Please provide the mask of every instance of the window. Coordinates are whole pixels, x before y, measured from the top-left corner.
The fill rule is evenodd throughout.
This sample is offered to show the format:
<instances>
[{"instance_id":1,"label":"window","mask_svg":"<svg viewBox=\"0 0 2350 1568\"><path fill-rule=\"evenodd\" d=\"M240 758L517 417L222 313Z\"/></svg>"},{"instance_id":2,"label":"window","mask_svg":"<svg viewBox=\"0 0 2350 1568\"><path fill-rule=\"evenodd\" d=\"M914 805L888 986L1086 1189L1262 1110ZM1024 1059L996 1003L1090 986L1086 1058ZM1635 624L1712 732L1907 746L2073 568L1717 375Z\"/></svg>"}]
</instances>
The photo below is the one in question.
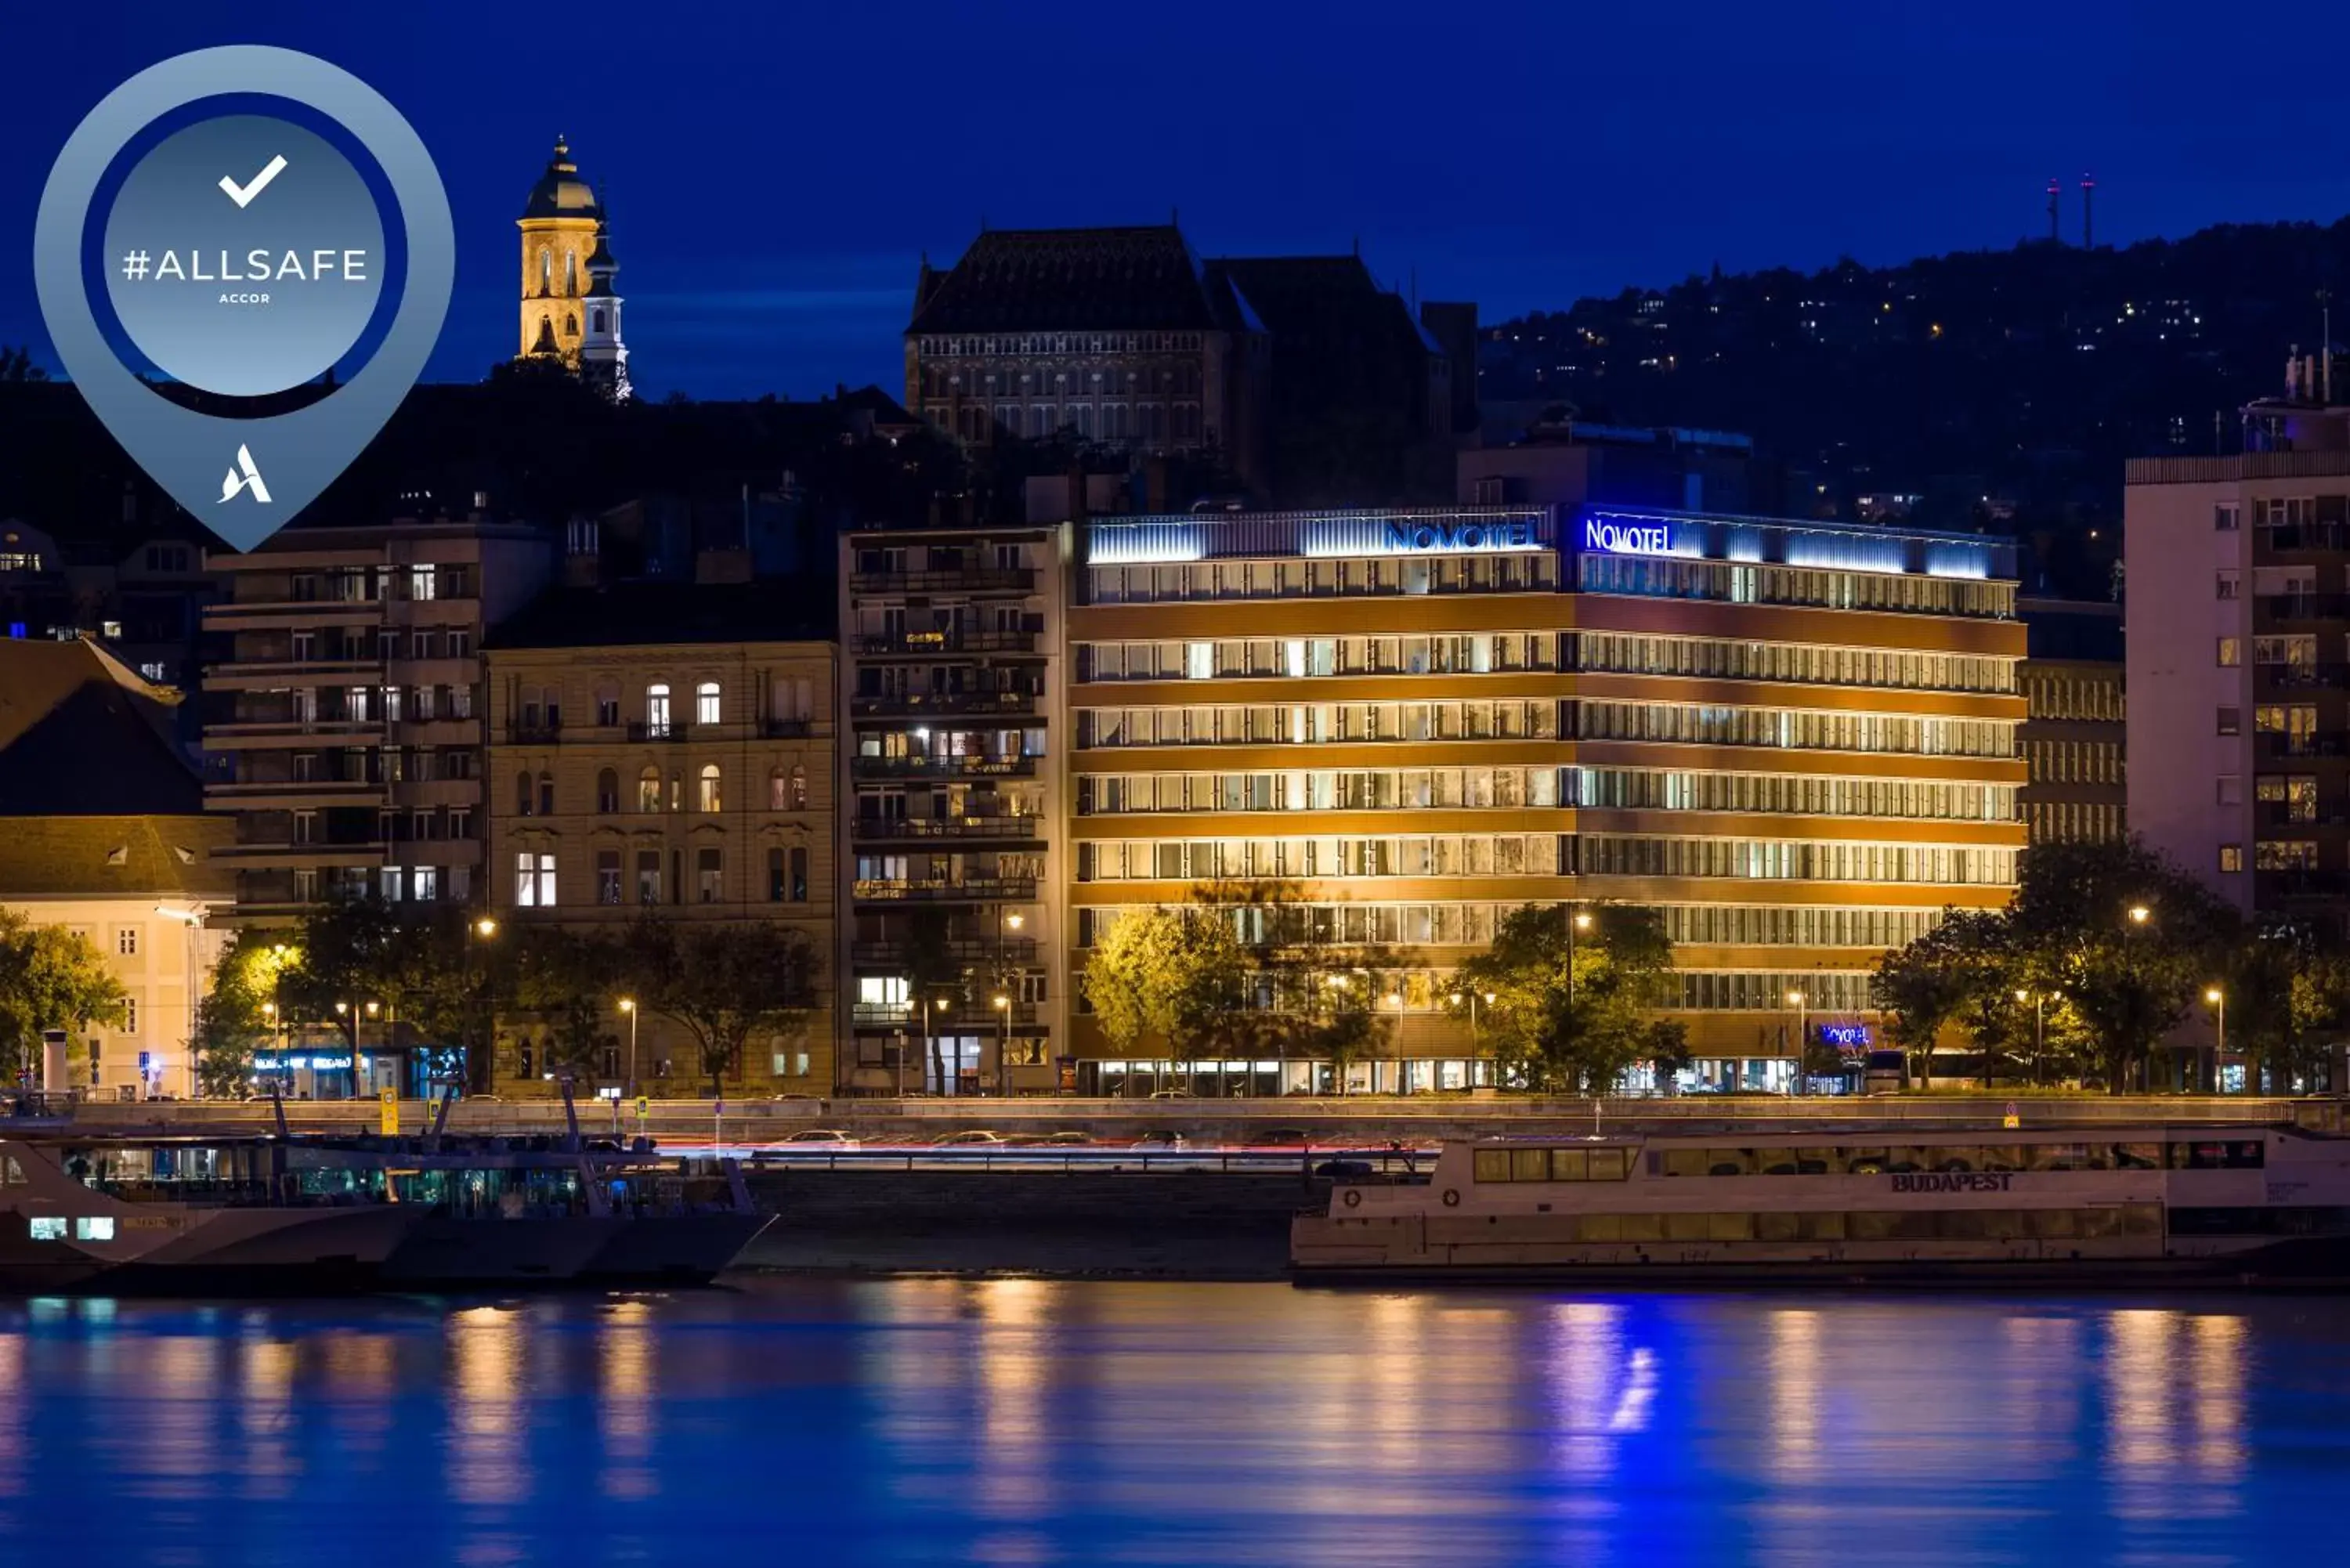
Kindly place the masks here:
<instances>
[{"instance_id":1,"label":"window","mask_svg":"<svg viewBox=\"0 0 2350 1568\"><path fill-rule=\"evenodd\" d=\"M2235 600L2240 597L2241 586L2241 574L2233 571L2222 571L2216 576L2216 597L2220 600Z\"/></svg>"},{"instance_id":2,"label":"window","mask_svg":"<svg viewBox=\"0 0 2350 1568\"><path fill-rule=\"evenodd\" d=\"M2234 806L2242 805L2241 776L2237 774L2223 774L2217 777L2217 804L2221 806Z\"/></svg>"},{"instance_id":3,"label":"window","mask_svg":"<svg viewBox=\"0 0 2350 1568\"><path fill-rule=\"evenodd\" d=\"M556 861L553 853L523 851L516 854L516 905L525 908L554 908L556 903Z\"/></svg>"},{"instance_id":4,"label":"window","mask_svg":"<svg viewBox=\"0 0 2350 1568\"><path fill-rule=\"evenodd\" d=\"M2234 707L2221 707L2217 710L2216 723L2216 733L2221 736L2234 736L2241 733L2241 709Z\"/></svg>"},{"instance_id":5,"label":"window","mask_svg":"<svg viewBox=\"0 0 2350 1568\"><path fill-rule=\"evenodd\" d=\"M639 782L637 809L642 813L658 812L660 808L660 774L657 768L649 765L640 772Z\"/></svg>"},{"instance_id":6,"label":"window","mask_svg":"<svg viewBox=\"0 0 2350 1568\"><path fill-rule=\"evenodd\" d=\"M808 805L807 776L805 767L795 764L790 772L790 809L796 811L806 811Z\"/></svg>"},{"instance_id":7,"label":"window","mask_svg":"<svg viewBox=\"0 0 2350 1568\"><path fill-rule=\"evenodd\" d=\"M647 688L646 705L646 732L649 737L658 738L667 736L671 731L670 689L666 683L653 683Z\"/></svg>"},{"instance_id":8,"label":"window","mask_svg":"<svg viewBox=\"0 0 2350 1568\"><path fill-rule=\"evenodd\" d=\"M721 723L721 686L715 681L704 681L698 684L696 691L695 723L704 725L715 725Z\"/></svg>"},{"instance_id":9,"label":"window","mask_svg":"<svg viewBox=\"0 0 2350 1568\"><path fill-rule=\"evenodd\" d=\"M412 600L430 601L437 598L435 568L430 566L413 566L410 571L410 597Z\"/></svg>"},{"instance_id":10,"label":"window","mask_svg":"<svg viewBox=\"0 0 2350 1568\"><path fill-rule=\"evenodd\" d=\"M438 901L440 890L438 867L418 867L411 869L413 897L419 902Z\"/></svg>"},{"instance_id":11,"label":"window","mask_svg":"<svg viewBox=\"0 0 2350 1568\"><path fill-rule=\"evenodd\" d=\"M542 815L551 815L555 814L555 784L551 773L543 771L537 776L537 801L538 814Z\"/></svg>"},{"instance_id":12,"label":"window","mask_svg":"<svg viewBox=\"0 0 2350 1568\"><path fill-rule=\"evenodd\" d=\"M67 1239L68 1229L68 1220L60 1216L29 1216L28 1220L29 1239L34 1241L61 1241Z\"/></svg>"},{"instance_id":13,"label":"window","mask_svg":"<svg viewBox=\"0 0 2350 1568\"><path fill-rule=\"evenodd\" d=\"M786 851L780 847L773 847L767 851L768 897L770 902L785 902L786 891Z\"/></svg>"},{"instance_id":14,"label":"window","mask_svg":"<svg viewBox=\"0 0 2350 1568\"><path fill-rule=\"evenodd\" d=\"M2236 504L2220 504L2214 506L2213 517L2215 532L2237 532L2240 525L2240 509Z\"/></svg>"},{"instance_id":15,"label":"window","mask_svg":"<svg viewBox=\"0 0 2350 1568\"><path fill-rule=\"evenodd\" d=\"M517 774L515 780L516 814L524 817L533 815L534 798L531 775L526 771Z\"/></svg>"},{"instance_id":16,"label":"window","mask_svg":"<svg viewBox=\"0 0 2350 1568\"><path fill-rule=\"evenodd\" d=\"M599 815L611 815L618 812L619 795L617 772L608 768L599 771L597 781L597 810Z\"/></svg>"},{"instance_id":17,"label":"window","mask_svg":"<svg viewBox=\"0 0 2350 1568\"><path fill-rule=\"evenodd\" d=\"M806 902L808 898L808 850L804 847L792 847L789 852L790 879L788 902Z\"/></svg>"},{"instance_id":18,"label":"window","mask_svg":"<svg viewBox=\"0 0 2350 1568\"><path fill-rule=\"evenodd\" d=\"M597 851L597 900L599 905L617 906L622 902L622 877L620 854L616 848Z\"/></svg>"},{"instance_id":19,"label":"window","mask_svg":"<svg viewBox=\"0 0 2350 1568\"><path fill-rule=\"evenodd\" d=\"M616 692L608 693L599 691L597 697L597 723L599 727L609 728L617 727L619 723L619 701Z\"/></svg>"},{"instance_id":20,"label":"window","mask_svg":"<svg viewBox=\"0 0 2350 1568\"><path fill-rule=\"evenodd\" d=\"M117 953L125 956L135 956L139 951L138 941L139 933L137 927L124 927L117 929Z\"/></svg>"},{"instance_id":21,"label":"window","mask_svg":"<svg viewBox=\"0 0 2350 1568\"><path fill-rule=\"evenodd\" d=\"M127 1035L135 1036L139 1032L138 1003L136 999L126 997L124 1001L122 1033Z\"/></svg>"},{"instance_id":22,"label":"window","mask_svg":"<svg viewBox=\"0 0 2350 1568\"><path fill-rule=\"evenodd\" d=\"M2241 645L2239 638L2227 637L2217 639L2217 663L2220 668L2237 668L2241 663Z\"/></svg>"},{"instance_id":23,"label":"window","mask_svg":"<svg viewBox=\"0 0 2350 1568\"><path fill-rule=\"evenodd\" d=\"M770 810L782 811L788 809L787 775L780 767L770 772Z\"/></svg>"},{"instance_id":24,"label":"window","mask_svg":"<svg viewBox=\"0 0 2350 1568\"><path fill-rule=\"evenodd\" d=\"M2219 846L2219 869L2223 873L2240 872L2242 868L2242 852L2241 844L2224 844Z\"/></svg>"},{"instance_id":25,"label":"window","mask_svg":"<svg viewBox=\"0 0 2350 1568\"><path fill-rule=\"evenodd\" d=\"M723 900L723 851L716 847L702 847L696 851L697 896L701 903L714 904Z\"/></svg>"},{"instance_id":26,"label":"window","mask_svg":"<svg viewBox=\"0 0 2350 1568\"><path fill-rule=\"evenodd\" d=\"M654 905L660 903L661 887L660 853L653 849L643 849L637 852L636 866L638 900L640 904Z\"/></svg>"},{"instance_id":27,"label":"window","mask_svg":"<svg viewBox=\"0 0 2350 1568\"><path fill-rule=\"evenodd\" d=\"M698 808L702 813L713 814L722 811L721 771L717 763L703 764L700 772L698 784Z\"/></svg>"}]
</instances>

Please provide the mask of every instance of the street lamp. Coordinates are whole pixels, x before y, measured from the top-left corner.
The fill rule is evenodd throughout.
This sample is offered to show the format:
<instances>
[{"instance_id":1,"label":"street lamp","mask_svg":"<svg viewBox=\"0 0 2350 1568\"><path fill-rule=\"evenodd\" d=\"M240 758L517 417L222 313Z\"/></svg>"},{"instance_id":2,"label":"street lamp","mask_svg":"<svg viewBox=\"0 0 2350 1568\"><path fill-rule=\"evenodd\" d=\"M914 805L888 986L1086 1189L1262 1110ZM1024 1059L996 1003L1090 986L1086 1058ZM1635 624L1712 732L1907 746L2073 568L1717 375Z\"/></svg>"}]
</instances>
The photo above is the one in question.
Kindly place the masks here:
<instances>
[{"instance_id":1,"label":"street lamp","mask_svg":"<svg viewBox=\"0 0 2350 1568\"><path fill-rule=\"evenodd\" d=\"M188 1021L187 1094L191 1101L198 1096L197 1062L201 984L198 973L198 934L209 914L209 906L196 901L184 910L157 904L154 913L182 923L185 940L184 953Z\"/></svg>"},{"instance_id":2,"label":"street lamp","mask_svg":"<svg viewBox=\"0 0 2350 1568\"><path fill-rule=\"evenodd\" d=\"M2217 1012L2216 1023L2216 1040L2208 1089L2201 1081L2205 1075L2199 1073L2199 1088L2206 1092L2217 1093L2219 1057L2225 1053L2225 992L2220 986L2215 984L2206 988L2205 1000L2215 1007Z\"/></svg>"},{"instance_id":3,"label":"street lamp","mask_svg":"<svg viewBox=\"0 0 2350 1568\"><path fill-rule=\"evenodd\" d=\"M485 916L477 919L473 924L473 930L479 936L485 939L495 936L499 923L494 918Z\"/></svg>"},{"instance_id":4,"label":"street lamp","mask_svg":"<svg viewBox=\"0 0 2350 1568\"><path fill-rule=\"evenodd\" d=\"M1798 1011L1794 1082L1796 1095L1801 1096L1804 1092L1807 1064L1808 1031L1808 997L1804 991L1792 989L1786 992L1785 1002Z\"/></svg>"},{"instance_id":5,"label":"street lamp","mask_svg":"<svg viewBox=\"0 0 2350 1568\"><path fill-rule=\"evenodd\" d=\"M1594 919L1588 911L1575 910L1572 914L1566 927L1568 997L1571 1010L1575 1004L1576 985L1575 968L1575 937L1577 932L1590 930Z\"/></svg>"},{"instance_id":6,"label":"street lamp","mask_svg":"<svg viewBox=\"0 0 2350 1568\"><path fill-rule=\"evenodd\" d=\"M2152 910L2145 904L2133 904L2126 911L2128 919L2135 925L2145 925L2150 919Z\"/></svg>"},{"instance_id":7,"label":"street lamp","mask_svg":"<svg viewBox=\"0 0 2350 1568\"><path fill-rule=\"evenodd\" d=\"M618 1009L629 1019L629 1047L627 1096L632 1100L638 1096L638 1024L639 1012L636 1001L631 997L623 996L617 1001Z\"/></svg>"},{"instance_id":8,"label":"street lamp","mask_svg":"<svg viewBox=\"0 0 2350 1568\"><path fill-rule=\"evenodd\" d=\"M993 998L993 1004L999 1013L1000 1027L998 1069L998 1092L1000 1096L1008 1095L1007 1064L1008 1053L1008 1033L1011 1002L1010 995L998 992Z\"/></svg>"},{"instance_id":9,"label":"street lamp","mask_svg":"<svg viewBox=\"0 0 2350 1568\"><path fill-rule=\"evenodd\" d=\"M485 960L473 989L482 1011L484 1038L479 1060L482 1085L485 1089L494 1043L494 972ZM469 922L465 929L469 938L484 943L495 938L501 928L497 919L485 914ZM466 1092L474 1092L476 1085L473 1041L464 1044L463 1067ZM470 939L464 945L465 962L469 971L473 961L475 941Z\"/></svg>"}]
</instances>

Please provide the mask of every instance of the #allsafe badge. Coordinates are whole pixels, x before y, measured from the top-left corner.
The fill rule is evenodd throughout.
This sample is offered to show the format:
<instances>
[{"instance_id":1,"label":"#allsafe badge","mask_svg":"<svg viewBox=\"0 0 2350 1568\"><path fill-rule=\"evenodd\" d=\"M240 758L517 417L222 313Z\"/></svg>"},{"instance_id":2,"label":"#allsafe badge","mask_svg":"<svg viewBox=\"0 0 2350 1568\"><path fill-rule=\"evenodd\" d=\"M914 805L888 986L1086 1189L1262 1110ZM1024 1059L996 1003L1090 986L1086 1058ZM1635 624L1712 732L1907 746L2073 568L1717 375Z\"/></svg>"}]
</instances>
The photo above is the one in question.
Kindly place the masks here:
<instances>
[{"instance_id":1,"label":"#allsafe badge","mask_svg":"<svg viewBox=\"0 0 2350 1568\"><path fill-rule=\"evenodd\" d=\"M453 282L453 228L444 188L421 140L390 102L341 68L292 50L241 45L180 55L141 72L104 99L72 133L50 171L36 220L35 270L39 303L58 357L86 400L133 459L187 509L240 550L255 547L313 500L365 448L424 369L444 317ZM394 196L406 244L405 277L398 306L378 349L350 380L307 408L267 417L236 418L197 412L161 397L119 360L98 324L84 284L83 252L99 189L121 151L161 117L223 95L265 96L302 105L336 121L375 159ZM386 287L384 217L359 169L330 142L292 120L242 111L198 120L157 143L128 172L102 221L108 303L138 351L172 379L224 397L259 398L312 381L335 365L364 334Z\"/></svg>"}]
</instances>

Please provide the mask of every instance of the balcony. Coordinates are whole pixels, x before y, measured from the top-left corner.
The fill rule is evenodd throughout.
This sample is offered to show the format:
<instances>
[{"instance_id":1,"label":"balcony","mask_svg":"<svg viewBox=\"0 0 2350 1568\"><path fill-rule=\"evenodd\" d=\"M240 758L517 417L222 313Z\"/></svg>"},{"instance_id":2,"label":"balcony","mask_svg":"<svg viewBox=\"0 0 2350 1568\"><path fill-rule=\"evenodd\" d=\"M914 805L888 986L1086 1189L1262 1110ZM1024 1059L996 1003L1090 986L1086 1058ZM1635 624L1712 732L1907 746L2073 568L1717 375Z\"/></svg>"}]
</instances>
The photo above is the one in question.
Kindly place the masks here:
<instances>
[{"instance_id":1,"label":"balcony","mask_svg":"<svg viewBox=\"0 0 2350 1568\"><path fill-rule=\"evenodd\" d=\"M208 749L229 750L286 748L380 743L386 728L381 721L323 718L276 721L243 722L206 726L203 742Z\"/></svg>"},{"instance_id":2,"label":"balcony","mask_svg":"<svg viewBox=\"0 0 2350 1568\"><path fill-rule=\"evenodd\" d=\"M683 742L691 738L694 726L681 720L660 723L631 722L626 725L627 739L631 742Z\"/></svg>"},{"instance_id":3,"label":"balcony","mask_svg":"<svg viewBox=\"0 0 2350 1568\"><path fill-rule=\"evenodd\" d=\"M346 867L372 867L385 864L391 846L384 840L356 842L244 843L217 847L210 851L213 861L238 869L255 869Z\"/></svg>"},{"instance_id":4,"label":"balcony","mask_svg":"<svg viewBox=\"0 0 2350 1568\"><path fill-rule=\"evenodd\" d=\"M385 665L381 660L364 659L296 659L290 656L283 659L248 659L209 666L203 677L208 689L219 691L277 690L290 687L376 685L385 681Z\"/></svg>"},{"instance_id":5,"label":"balcony","mask_svg":"<svg viewBox=\"0 0 2350 1568\"><path fill-rule=\"evenodd\" d=\"M207 811L313 809L384 805L389 800L388 786L377 781L319 779L259 782L239 781L207 784L204 794Z\"/></svg>"},{"instance_id":6,"label":"balcony","mask_svg":"<svg viewBox=\"0 0 2350 1568\"><path fill-rule=\"evenodd\" d=\"M2279 663L2264 663L2254 666L2256 690L2264 691L2339 689L2350 685L2350 664L2328 663L2307 665Z\"/></svg>"},{"instance_id":7,"label":"balcony","mask_svg":"<svg viewBox=\"0 0 2350 1568\"><path fill-rule=\"evenodd\" d=\"M2311 593L2262 594L2255 597L2254 603L2258 615L2272 622L2350 619L2350 595Z\"/></svg>"},{"instance_id":8,"label":"balcony","mask_svg":"<svg viewBox=\"0 0 2350 1568\"><path fill-rule=\"evenodd\" d=\"M972 816L917 818L858 817L853 820L852 834L857 842L993 840L1027 843L1035 841L1040 832L1038 818L1030 815L997 815Z\"/></svg>"},{"instance_id":9,"label":"balcony","mask_svg":"<svg viewBox=\"0 0 2350 1568\"><path fill-rule=\"evenodd\" d=\"M552 744L560 742L564 726L559 719L551 721L509 721L504 730L505 737L510 744Z\"/></svg>"},{"instance_id":10,"label":"balcony","mask_svg":"<svg viewBox=\"0 0 2350 1568\"><path fill-rule=\"evenodd\" d=\"M2274 553L2304 552L2335 552L2345 548L2345 536L2343 525L2336 523L2314 523L2309 524L2278 526L2262 530L2270 550Z\"/></svg>"},{"instance_id":11,"label":"balcony","mask_svg":"<svg viewBox=\"0 0 2350 1568\"><path fill-rule=\"evenodd\" d=\"M2350 895L2350 872L2314 870L2255 870L2255 895L2257 903L2321 898L2333 899Z\"/></svg>"},{"instance_id":12,"label":"balcony","mask_svg":"<svg viewBox=\"0 0 2350 1568\"><path fill-rule=\"evenodd\" d=\"M2256 735L2256 755L2264 760L2334 758L2345 755L2345 737L2339 734L2319 735L2264 732Z\"/></svg>"},{"instance_id":13,"label":"balcony","mask_svg":"<svg viewBox=\"0 0 2350 1568\"><path fill-rule=\"evenodd\" d=\"M1026 716L1036 711L1036 695L1027 691L968 691L964 692L911 692L861 696L851 699L851 716L858 718L891 718Z\"/></svg>"},{"instance_id":14,"label":"balcony","mask_svg":"<svg viewBox=\"0 0 2350 1568\"><path fill-rule=\"evenodd\" d=\"M1024 754L1014 757L956 756L936 757L915 755L898 757L858 756L852 761L852 776L862 779L882 779L1030 777L1035 774L1037 758Z\"/></svg>"},{"instance_id":15,"label":"balcony","mask_svg":"<svg viewBox=\"0 0 2350 1568\"><path fill-rule=\"evenodd\" d=\"M2350 822L2350 815L2339 805L2324 810L2314 802L2262 801L2256 803L2256 824L2263 828L2287 831L2341 826Z\"/></svg>"},{"instance_id":16,"label":"balcony","mask_svg":"<svg viewBox=\"0 0 2350 1568\"><path fill-rule=\"evenodd\" d=\"M764 739L800 739L812 737L818 732L817 721L808 717L791 718L767 716L758 719L756 727L759 737Z\"/></svg>"},{"instance_id":17,"label":"balcony","mask_svg":"<svg viewBox=\"0 0 2350 1568\"><path fill-rule=\"evenodd\" d=\"M850 587L854 593L926 595L942 593L1002 594L1025 595L1034 592L1038 576L1035 569L973 566L852 572Z\"/></svg>"},{"instance_id":18,"label":"balcony","mask_svg":"<svg viewBox=\"0 0 2350 1568\"><path fill-rule=\"evenodd\" d=\"M1026 966L1036 962L1038 945L1034 938L1007 937L1000 941L984 939L954 939L936 945L931 950L947 961L959 965L1006 964ZM913 955L910 944L901 940L858 941L852 944L851 960L858 964L903 969L911 962Z\"/></svg>"},{"instance_id":19,"label":"balcony","mask_svg":"<svg viewBox=\"0 0 2350 1568\"><path fill-rule=\"evenodd\" d=\"M209 632L296 629L318 626L380 625L385 617L383 600L314 598L251 600L207 605L203 607L203 628Z\"/></svg>"},{"instance_id":20,"label":"balcony","mask_svg":"<svg viewBox=\"0 0 2350 1568\"><path fill-rule=\"evenodd\" d=\"M851 896L858 900L874 902L1033 902L1038 886L1035 877L967 877L958 882L867 879L855 881Z\"/></svg>"},{"instance_id":21,"label":"balcony","mask_svg":"<svg viewBox=\"0 0 2350 1568\"><path fill-rule=\"evenodd\" d=\"M1039 1020L1037 1004L1018 1000L1001 1009L983 999L975 1001L958 997L949 999L947 1009L931 1009L930 1027L933 1033L971 1033L1003 1030L1006 1026L1033 1029ZM925 1025L920 1010L910 1003L899 1004L858 1002L853 1005L853 1025L864 1029L903 1029L917 1034Z\"/></svg>"},{"instance_id":22,"label":"balcony","mask_svg":"<svg viewBox=\"0 0 2350 1568\"><path fill-rule=\"evenodd\" d=\"M910 631L891 636L868 636L858 639L859 652L872 657L935 657L942 654L1035 653L1040 632L1036 629L1003 630L960 629Z\"/></svg>"}]
</instances>

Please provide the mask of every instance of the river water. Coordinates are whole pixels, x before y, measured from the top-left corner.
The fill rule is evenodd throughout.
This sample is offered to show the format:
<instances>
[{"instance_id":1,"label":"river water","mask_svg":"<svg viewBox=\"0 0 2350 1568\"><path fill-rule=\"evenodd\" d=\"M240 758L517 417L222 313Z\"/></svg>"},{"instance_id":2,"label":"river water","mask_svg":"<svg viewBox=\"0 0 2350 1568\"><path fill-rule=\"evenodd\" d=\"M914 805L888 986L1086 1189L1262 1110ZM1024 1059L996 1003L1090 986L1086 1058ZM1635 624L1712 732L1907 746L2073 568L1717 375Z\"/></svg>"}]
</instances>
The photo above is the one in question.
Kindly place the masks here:
<instances>
[{"instance_id":1,"label":"river water","mask_svg":"<svg viewBox=\"0 0 2350 1568\"><path fill-rule=\"evenodd\" d=\"M1441 1564L2319 1563L2341 1549L2350 1493L2350 1301L1317 1292L1278 1285L920 1280L845 1282L767 1279L733 1292L486 1304L393 1300L310 1303L0 1303L0 1565L606 1564Z\"/></svg>"}]
</instances>

